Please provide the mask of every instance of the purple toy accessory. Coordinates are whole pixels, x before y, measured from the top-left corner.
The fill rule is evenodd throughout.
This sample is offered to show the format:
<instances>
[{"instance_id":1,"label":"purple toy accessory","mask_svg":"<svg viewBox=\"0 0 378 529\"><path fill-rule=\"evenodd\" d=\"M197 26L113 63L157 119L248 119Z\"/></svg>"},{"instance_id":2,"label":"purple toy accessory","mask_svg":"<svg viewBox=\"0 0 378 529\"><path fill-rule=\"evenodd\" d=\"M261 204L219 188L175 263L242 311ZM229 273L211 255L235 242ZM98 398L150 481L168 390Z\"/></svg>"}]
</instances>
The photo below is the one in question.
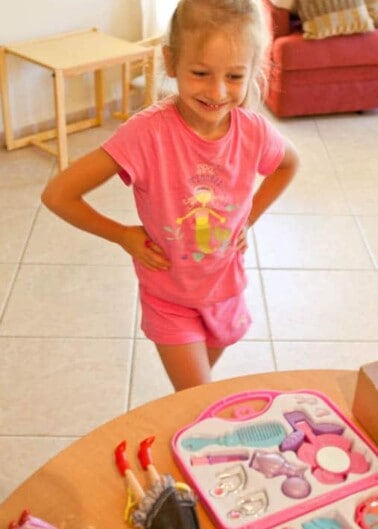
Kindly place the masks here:
<instances>
[{"instance_id":1,"label":"purple toy accessory","mask_svg":"<svg viewBox=\"0 0 378 529\"><path fill-rule=\"evenodd\" d=\"M300 425L304 423L311 429L313 433L317 435L328 434L332 434L341 435L345 428L340 424L329 422L316 423L311 421L309 417L303 411L291 411L293 412L284 413L285 418L293 428L294 431L285 438L280 445L280 450L283 451L289 451L287 450L297 451L305 439L305 434Z\"/></svg>"},{"instance_id":2,"label":"purple toy accessory","mask_svg":"<svg viewBox=\"0 0 378 529\"><path fill-rule=\"evenodd\" d=\"M311 492L311 486L309 482L303 478L297 476L288 477L282 484L281 487L283 494L294 499L301 499L307 497Z\"/></svg>"},{"instance_id":3,"label":"purple toy accessory","mask_svg":"<svg viewBox=\"0 0 378 529\"><path fill-rule=\"evenodd\" d=\"M250 462L250 467L264 474L267 479L283 475L288 477L283 483L281 489L286 496L293 498L303 498L308 496L311 491L311 487L309 483L304 477L304 473L308 467L298 466L288 462L283 455L277 452L271 452L255 451Z\"/></svg>"}]
</instances>

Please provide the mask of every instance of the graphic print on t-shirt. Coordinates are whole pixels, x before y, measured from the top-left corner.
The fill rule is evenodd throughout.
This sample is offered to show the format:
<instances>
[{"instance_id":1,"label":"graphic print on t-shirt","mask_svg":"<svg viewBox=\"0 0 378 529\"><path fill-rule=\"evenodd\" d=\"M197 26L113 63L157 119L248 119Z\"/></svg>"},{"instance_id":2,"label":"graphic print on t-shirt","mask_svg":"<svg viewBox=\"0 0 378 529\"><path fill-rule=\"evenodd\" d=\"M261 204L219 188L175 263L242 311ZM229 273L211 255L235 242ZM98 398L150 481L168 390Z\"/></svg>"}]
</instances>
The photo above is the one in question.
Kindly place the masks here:
<instances>
[{"instance_id":1,"label":"graphic print on t-shirt","mask_svg":"<svg viewBox=\"0 0 378 529\"><path fill-rule=\"evenodd\" d=\"M184 200L184 204L190 210L181 217L176 218L176 226L182 227L182 229L165 228L173 235L170 239L188 237L193 239L187 241L189 246L195 250L191 252L191 257L197 262L201 261L205 256L219 251L225 252L230 243L232 232L230 228L226 226L227 217L217 211L215 204L219 203L220 197L219 187L223 187L221 180L217 175L216 169L212 166L207 164L198 164L196 170L196 175L190 180L193 187L192 195ZM222 204L222 212L226 210L231 211L236 206L226 206Z\"/></svg>"}]
</instances>

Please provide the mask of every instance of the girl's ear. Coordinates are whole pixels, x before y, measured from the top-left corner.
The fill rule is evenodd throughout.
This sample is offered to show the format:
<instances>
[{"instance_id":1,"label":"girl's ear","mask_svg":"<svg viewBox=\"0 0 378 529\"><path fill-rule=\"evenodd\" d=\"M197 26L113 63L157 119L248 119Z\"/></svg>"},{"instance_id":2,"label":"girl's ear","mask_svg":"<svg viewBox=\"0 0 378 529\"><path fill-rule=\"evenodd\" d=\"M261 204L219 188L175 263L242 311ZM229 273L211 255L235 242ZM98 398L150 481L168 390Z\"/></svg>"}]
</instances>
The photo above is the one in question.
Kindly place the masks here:
<instances>
[{"instance_id":1,"label":"girl's ear","mask_svg":"<svg viewBox=\"0 0 378 529\"><path fill-rule=\"evenodd\" d=\"M169 46L165 45L164 47L163 45L163 53L165 68L168 76L172 78L176 77L175 67L174 66L172 48Z\"/></svg>"}]
</instances>

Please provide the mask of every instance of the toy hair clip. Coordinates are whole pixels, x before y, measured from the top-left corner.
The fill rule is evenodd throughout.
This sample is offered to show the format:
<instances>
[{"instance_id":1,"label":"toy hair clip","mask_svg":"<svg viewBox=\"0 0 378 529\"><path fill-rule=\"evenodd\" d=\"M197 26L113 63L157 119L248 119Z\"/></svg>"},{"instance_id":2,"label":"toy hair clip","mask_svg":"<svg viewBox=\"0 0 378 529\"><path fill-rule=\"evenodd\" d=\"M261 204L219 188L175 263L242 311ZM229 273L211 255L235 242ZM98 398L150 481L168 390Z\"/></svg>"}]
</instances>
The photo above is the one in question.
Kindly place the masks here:
<instances>
[{"instance_id":1,"label":"toy hair clip","mask_svg":"<svg viewBox=\"0 0 378 529\"><path fill-rule=\"evenodd\" d=\"M268 506L268 498L266 492L262 490L258 492L250 494L246 496L239 498L236 508L231 510L227 514L228 518L235 520L245 517L258 517L265 513Z\"/></svg>"},{"instance_id":2,"label":"toy hair clip","mask_svg":"<svg viewBox=\"0 0 378 529\"><path fill-rule=\"evenodd\" d=\"M21 514L20 518L17 522L13 521L9 524L8 529L57 529L56 527L40 519L30 515L29 510L24 510Z\"/></svg>"},{"instance_id":3,"label":"toy hair clip","mask_svg":"<svg viewBox=\"0 0 378 529\"><path fill-rule=\"evenodd\" d=\"M231 467L224 472L220 474L218 474L217 479L216 486L209 491L210 495L214 497L223 497L231 493L237 493L246 488L247 482L247 475L246 471L243 466L244 465L239 464Z\"/></svg>"}]
</instances>

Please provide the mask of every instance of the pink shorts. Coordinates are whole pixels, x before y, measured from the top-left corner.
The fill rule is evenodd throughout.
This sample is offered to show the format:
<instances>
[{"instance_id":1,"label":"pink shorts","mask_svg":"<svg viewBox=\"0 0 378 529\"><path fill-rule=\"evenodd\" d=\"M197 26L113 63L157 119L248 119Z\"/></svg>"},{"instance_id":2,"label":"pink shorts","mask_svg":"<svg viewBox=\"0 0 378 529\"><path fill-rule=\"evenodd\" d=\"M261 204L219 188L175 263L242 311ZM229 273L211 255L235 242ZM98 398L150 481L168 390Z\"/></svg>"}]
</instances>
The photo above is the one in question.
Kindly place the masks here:
<instances>
[{"instance_id":1,"label":"pink shorts","mask_svg":"<svg viewBox=\"0 0 378 529\"><path fill-rule=\"evenodd\" d=\"M243 293L239 295L218 303L200 308L190 308L163 300L151 295L140 289L140 294L142 309L142 321L141 326L146 336L154 342L161 345L193 343L198 342L205 342L208 347L221 348L236 342L244 335L250 325L252 320L247 308Z\"/></svg>"}]
</instances>

